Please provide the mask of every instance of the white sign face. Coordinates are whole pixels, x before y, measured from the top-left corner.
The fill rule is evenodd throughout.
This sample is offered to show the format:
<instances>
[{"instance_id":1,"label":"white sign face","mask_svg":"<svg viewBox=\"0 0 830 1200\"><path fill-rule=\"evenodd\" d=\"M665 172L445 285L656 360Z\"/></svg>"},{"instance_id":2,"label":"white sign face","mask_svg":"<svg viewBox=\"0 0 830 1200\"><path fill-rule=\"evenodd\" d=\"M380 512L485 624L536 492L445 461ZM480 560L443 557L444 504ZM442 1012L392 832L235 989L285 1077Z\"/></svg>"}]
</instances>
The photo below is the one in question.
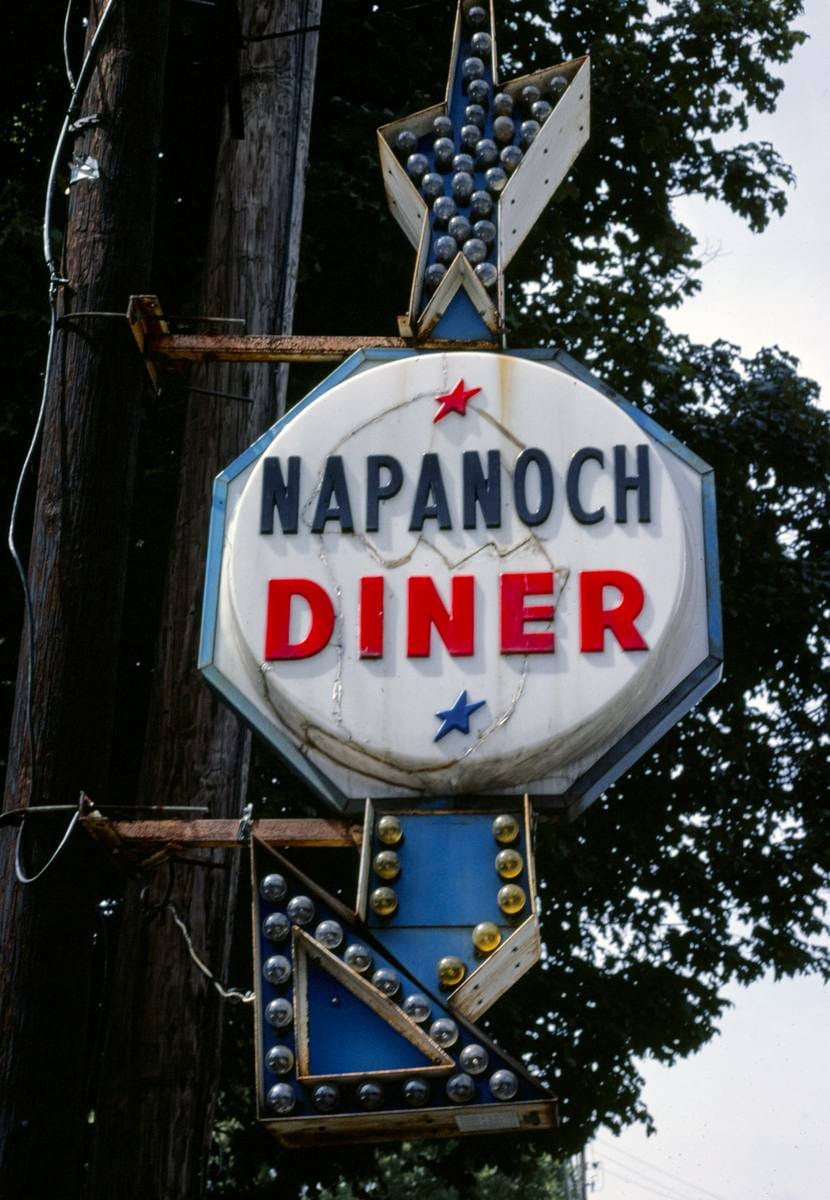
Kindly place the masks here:
<instances>
[{"instance_id":1,"label":"white sign face","mask_svg":"<svg viewBox=\"0 0 830 1200\"><path fill-rule=\"evenodd\" d=\"M212 683L334 804L374 797L528 792L585 804L717 680L719 660L705 491L711 475L651 423L552 364L488 352L409 355L354 372L297 408L219 479L208 578L202 666Z\"/></svg>"}]
</instances>

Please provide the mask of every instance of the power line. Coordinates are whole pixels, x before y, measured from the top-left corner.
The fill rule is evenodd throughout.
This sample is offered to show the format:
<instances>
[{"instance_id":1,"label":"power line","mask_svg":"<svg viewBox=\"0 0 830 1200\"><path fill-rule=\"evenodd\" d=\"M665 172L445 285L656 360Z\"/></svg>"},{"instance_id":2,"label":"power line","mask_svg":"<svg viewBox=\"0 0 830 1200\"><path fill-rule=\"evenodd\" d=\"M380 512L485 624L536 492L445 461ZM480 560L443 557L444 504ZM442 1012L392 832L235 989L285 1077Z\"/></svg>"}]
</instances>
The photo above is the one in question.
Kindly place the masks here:
<instances>
[{"instance_id":1,"label":"power line","mask_svg":"<svg viewBox=\"0 0 830 1200\"><path fill-rule=\"evenodd\" d=\"M632 1178L610 1169L604 1168L607 1175L620 1180L642 1190L649 1192L663 1200L677 1200L677 1193L663 1190L662 1188L653 1186L639 1179Z\"/></svg>"},{"instance_id":2,"label":"power line","mask_svg":"<svg viewBox=\"0 0 830 1200\"><path fill-rule=\"evenodd\" d=\"M601 1154L603 1146L610 1147L615 1154L619 1153L639 1164L648 1170L665 1176L696 1192L709 1197L713 1200L726 1200L723 1196L713 1192L696 1184L691 1183L683 1177L664 1168L652 1165L642 1158L623 1148L598 1137L595 1143L600 1149ZM623 1163L627 1170L636 1170L633 1166Z\"/></svg>"}]
</instances>

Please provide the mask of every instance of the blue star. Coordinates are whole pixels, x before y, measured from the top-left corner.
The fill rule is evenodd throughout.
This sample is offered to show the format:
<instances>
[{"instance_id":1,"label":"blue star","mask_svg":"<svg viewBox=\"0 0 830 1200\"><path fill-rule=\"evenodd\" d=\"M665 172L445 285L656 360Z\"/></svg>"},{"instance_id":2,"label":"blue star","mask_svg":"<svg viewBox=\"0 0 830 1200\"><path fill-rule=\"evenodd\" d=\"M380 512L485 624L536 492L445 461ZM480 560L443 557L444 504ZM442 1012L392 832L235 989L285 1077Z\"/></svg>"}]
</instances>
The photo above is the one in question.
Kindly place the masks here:
<instances>
[{"instance_id":1,"label":"blue star","mask_svg":"<svg viewBox=\"0 0 830 1200\"><path fill-rule=\"evenodd\" d=\"M433 740L438 741L451 731L456 730L466 735L470 732L469 717L485 704L487 700L481 700L471 703L467 703L467 690L462 690L452 707L447 710L438 711L435 715L441 719L442 723Z\"/></svg>"}]
</instances>

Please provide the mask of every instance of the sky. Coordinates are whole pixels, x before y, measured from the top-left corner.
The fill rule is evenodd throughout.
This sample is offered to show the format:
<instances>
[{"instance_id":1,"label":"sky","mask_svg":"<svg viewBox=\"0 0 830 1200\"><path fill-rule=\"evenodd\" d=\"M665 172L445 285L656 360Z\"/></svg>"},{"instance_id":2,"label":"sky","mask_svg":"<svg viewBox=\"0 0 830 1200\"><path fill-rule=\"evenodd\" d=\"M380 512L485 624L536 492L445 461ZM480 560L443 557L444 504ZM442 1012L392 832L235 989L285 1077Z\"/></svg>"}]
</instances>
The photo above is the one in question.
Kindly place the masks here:
<instances>
[{"instance_id":1,"label":"sky","mask_svg":"<svg viewBox=\"0 0 830 1200\"><path fill-rule=\"evenodd\" d=\"M830 1152L830 990L813 978L776 982L768 979L747 989L733 988L727 994L733 1005L722 1021L720 1035L696 1055L670 1068L647 1062L640 1064L646 1081L644 1098L659 1129L648 1139L640 1126L627 1130L618 1138L603 1130L588 1150L590 1194L600 1200L820 1200L830 1194L827 1159ZM822 384L824 405L830 401L830 360L827 353L830 304L830 73L826 67L830 38L830 0L807 0L800 27L811 36L781 73L787 84L775 114L756 118L744 138L771 140L794 168L798 179L786 213L760 235L753 234L723 206L689 197L678 203L678 214L712 256L702 272L703 291L670 318L675 328L705 342L724 336L749 354L775 343L801 359L801 372Z\"/></svg>"}]
</instances>

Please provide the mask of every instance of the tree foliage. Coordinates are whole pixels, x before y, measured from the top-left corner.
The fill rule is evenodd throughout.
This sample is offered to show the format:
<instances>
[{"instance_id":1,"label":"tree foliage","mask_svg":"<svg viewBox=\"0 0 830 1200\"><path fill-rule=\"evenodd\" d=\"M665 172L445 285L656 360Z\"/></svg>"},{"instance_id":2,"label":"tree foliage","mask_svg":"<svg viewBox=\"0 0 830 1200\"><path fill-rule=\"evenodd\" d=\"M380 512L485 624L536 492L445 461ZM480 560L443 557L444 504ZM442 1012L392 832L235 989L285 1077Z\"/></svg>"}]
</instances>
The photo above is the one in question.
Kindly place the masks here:
<instances>
[{"instance_id":1,"label":"tree foliage","mask_svg":"<svg viewBox=\"0 0 830 1200\"><path fill-rule=\"evenodd\" d=\"M782 86L775 72L799 44L799 0L683 0L496 4L504 75L592 52L592 140L511 268L511 345L561 345L698 452L717 471L726 664L721 685L574 826L543 826L538 854L546 959L495 1007L487 1023L494 1036L533 1065L560 1095L563 1126L558 1136L520 1148L508 1141L377 1150L350 1148L317 1162L279 1151L252 1125L249 1030L237 1013L230 1030L211 1188L234 1196L316 1194L323 1200L392 1199L416 1189L440 1198L506 1196L519 1179L523 1195L554 1198L546 1154L575 1151L598 1124L649 1120L640 1095L639 1057L671 1062L703 1046L716 1032L726 983L812 971L830 974L821 893L830 873L827 780L828 475L830 431L815 388L784 349L769 348L749 360L725 340L703 347L671 332L665 314L699 289L700 250L672 207L676 197L696 192L728 206L758 231L784 209L793 174L771 145L740 140L752 111L771 111ZM324 9L296 330L387 334L406 302L413 256L385 208L375 149L376 126L436 101L443 94L453 6L444 0L418 8L340 0ZM180 308L192 300L194 233L205 225L204 167L194 170L194 142L207 156L211 133L192 131L200 113L218 109L205 54L211 30L179 12L165 147L168 223L158 262L166 308ZM11 355L33 363L42 341L25 254L34 258L40 179L30 164L43 161L44 111L52 113L59 24L47 55L31 28L31 74L5 102L3 129L13 128L27 165L1 200L11 214L3 238L2 310L17 324ZM131 683L130 731L141 724L141 703L155 625L152 613L175 467L176 419L163 408L148 420L135 540L153 550L146 588L140 548L134 554L136 624L125 642L125 678ZM253 797L261 811L309 802L261 752ZM17 457L28 406L19 392L0 432ZM137 755L122 717L128 776ZM242 934L238 971L249 951ZM6 636L18 614L6 611ZM309 378L296 373L297 396Z\"/></svg>"}]
</instances>

